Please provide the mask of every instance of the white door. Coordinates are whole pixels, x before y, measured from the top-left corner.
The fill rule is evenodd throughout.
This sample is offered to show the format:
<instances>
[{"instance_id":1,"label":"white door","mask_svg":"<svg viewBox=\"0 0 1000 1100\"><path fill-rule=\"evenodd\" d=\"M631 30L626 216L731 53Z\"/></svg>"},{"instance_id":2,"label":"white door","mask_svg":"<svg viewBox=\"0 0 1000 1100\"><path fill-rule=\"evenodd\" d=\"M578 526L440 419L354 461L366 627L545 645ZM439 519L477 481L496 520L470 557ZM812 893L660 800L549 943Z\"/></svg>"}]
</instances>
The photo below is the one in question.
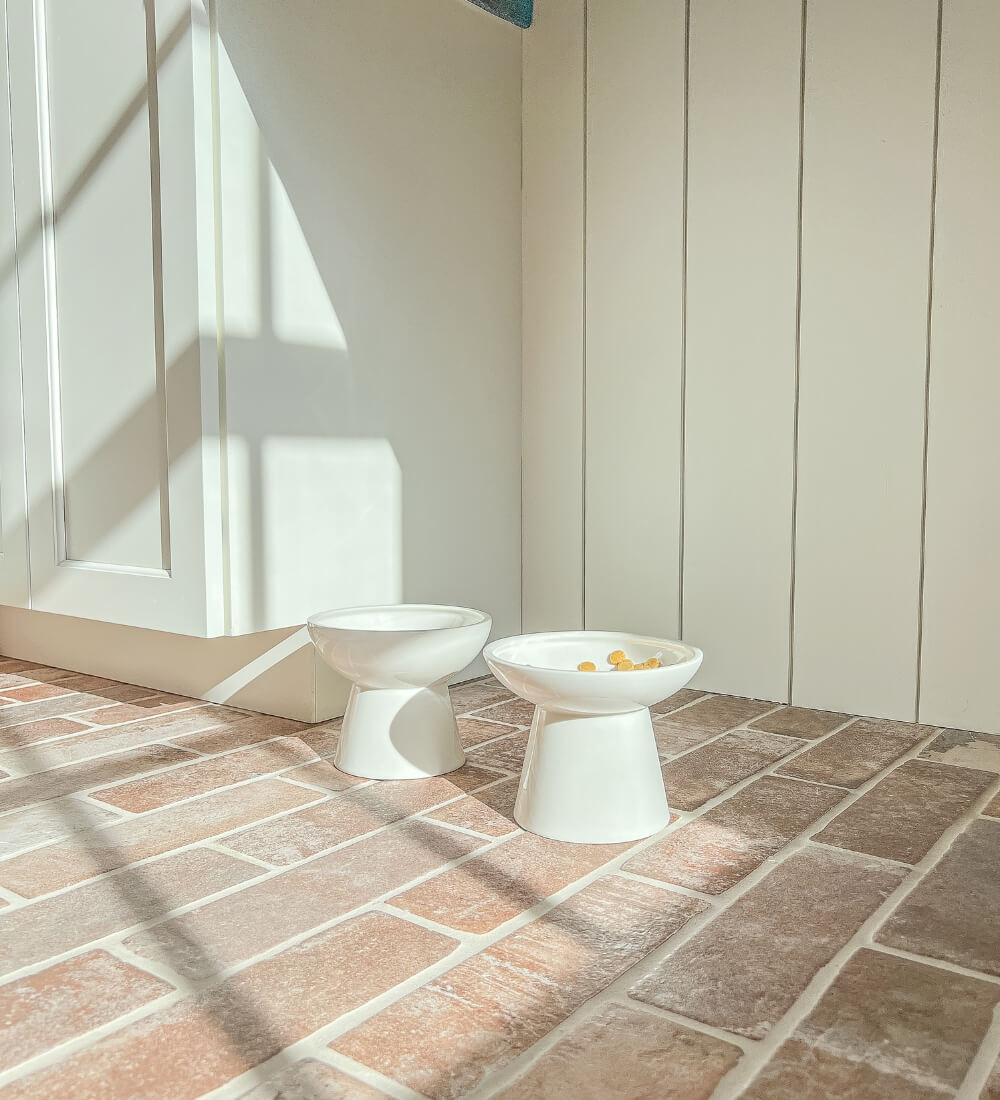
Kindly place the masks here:
<instances>
[{"instance_id":1,"label":"white door","mask_svg":"<svg viewBox=\"0 0 1000 1100\"><path fill-rule=\"evenodd\" d=\"M25 507L25 471L23 443L14 216L9 106L6 75L7 50L5 28L0 26L0 168L0 603L25 607L28 599L27 534Z\"/></svg>"},{"instance_id":2,"label":"white door","mask_svg":"<svg viewBox=\"0 0 1000 1100\"><path fill-rule=\"evenodd\" d=\"M203 9L187 0L7 0L23 383L26 432L32 608L179 633L211 636L224 631L213 222L211 83L207 22Z\"/></svg>"}]
</instances>

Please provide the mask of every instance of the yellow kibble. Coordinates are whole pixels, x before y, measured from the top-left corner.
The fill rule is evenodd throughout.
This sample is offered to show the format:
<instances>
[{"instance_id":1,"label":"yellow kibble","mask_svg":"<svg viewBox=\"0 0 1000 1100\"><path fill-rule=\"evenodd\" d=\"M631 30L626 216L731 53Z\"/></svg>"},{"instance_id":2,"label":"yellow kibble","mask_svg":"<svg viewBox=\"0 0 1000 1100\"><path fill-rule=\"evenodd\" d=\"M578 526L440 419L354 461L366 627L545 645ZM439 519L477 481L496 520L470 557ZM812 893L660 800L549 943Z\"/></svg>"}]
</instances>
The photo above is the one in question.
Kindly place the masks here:
<instances>
[{"instance_id":1,"label":"yellow kibble","mask_svg":"<svg viewBox=\"0 0 1000 1100\"><path fill-rule=\"evenodd\" d=\"M633 662L627 658L622 659L615 666L616 671L626 671L633 670L635 667Z\"/></svg>"},{"instance_id":2,"label":"yellow kibble","mask_svg":"<svg viewBox=\"0 0 1000 1100\"><path fill-rule=\"evenodd\" d=\"M617 666L622 662L628 659L624 651L620 650L615 650L608 657L608 661L612 666Z\"/></svg>"},{"instance_id":3,"label":"yellow kibble","mask_svg":"<svg viewBox=\"0 0 1000 1100\"><path fill-rule=\"evenodd\" d=\"M661 663L657 657L649 657L644 663L642 667L648 669L654 669L660 667Z\"/></svg>"},{"instance_id":4,"label":"yellow kibble","mask_svg":"<svg viewBox=\"0 0 1000 1100\"><path fill-rule=\"evenodd\" d=\"M596 663L589 661L584 661L577 665L578 671L596 671Z\"/></svg>"}]
</instances>

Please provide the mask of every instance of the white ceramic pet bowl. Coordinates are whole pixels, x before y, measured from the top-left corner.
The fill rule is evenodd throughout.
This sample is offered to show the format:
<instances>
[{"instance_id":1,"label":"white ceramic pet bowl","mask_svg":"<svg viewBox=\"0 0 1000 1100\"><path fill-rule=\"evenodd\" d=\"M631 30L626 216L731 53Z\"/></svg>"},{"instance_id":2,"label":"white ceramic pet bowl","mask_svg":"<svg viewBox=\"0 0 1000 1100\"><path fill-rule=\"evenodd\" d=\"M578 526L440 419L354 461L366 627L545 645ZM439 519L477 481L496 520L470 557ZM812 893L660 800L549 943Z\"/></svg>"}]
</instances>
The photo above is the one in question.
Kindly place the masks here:
<instances>
[{"instance_id":1,"label":"white ceramic pet bowl","mask_svg":"<svg viewBox=\"0 0 1000 1100\"><path fill-rule=\"evenodd\" d=\"M308 618L308 632L323 659L336 671L353 682L335 760L336 767L350 774L371 779L423 778L456 770L465 760L447 687L447 680L477 657L493 625L490 615L469 608L432 605L386 605L327 611Z\"/></svg>"},{"instance_id":2,"label":"white ceramic pet bowl","mask_svg":"<svg viewBox=\"0 0 1000 1100\"><path fill-rule=\"evenodd\" d=\"M536 706L514 812L515 820L525 829L553 839L587 843L609 843L636 840L655 833L669 823L669 811L648 707L685 686L703 662L701 650L679 642L617 632L576 631L534 634L498 640L487 647L483 655L495 676L511 690ZM656 655L661 662L660 668L619 672L606 666L609 653L622 649L636 664ZM578 671L577 664L593 660L599 671Z\"/></svg>"}]
</instances>

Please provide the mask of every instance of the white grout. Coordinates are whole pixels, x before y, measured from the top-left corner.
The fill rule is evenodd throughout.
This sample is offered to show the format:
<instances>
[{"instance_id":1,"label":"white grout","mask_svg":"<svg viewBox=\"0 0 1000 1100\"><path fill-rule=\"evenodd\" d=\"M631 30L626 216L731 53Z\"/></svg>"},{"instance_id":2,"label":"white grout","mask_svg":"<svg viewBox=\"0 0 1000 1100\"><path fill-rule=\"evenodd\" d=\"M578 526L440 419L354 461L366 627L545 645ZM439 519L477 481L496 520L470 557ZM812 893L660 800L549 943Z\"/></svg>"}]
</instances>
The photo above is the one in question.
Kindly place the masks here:
<instances>
[{"instance_id":1,"label":"white grout","mask_svg":"<svg viewBox=\"0 0 1000 1100\"><path fill-rule=\"evenodd\" d=\"M230 851L220 841L236 832L285 817L308 807L298 806L240 826L216 837L179 847L100 876L101 881L131 872L149 863L196 848L215 850L257 867L263 872L260 876L241 882L109 935L5 976L0 981L4 984L44 969L63 959L97 948L108 950L131 965L142 968L182 989L55 1048L0 1075L0 1086L60 1060L76 1050L88 1047L100 1037L182 998L187 992L207 988L306 939L368 911L384 912L447 936L459 944L452 954L380 996L332 1022L328 1026L283 1050L275 1057L206 1095L219 1100L228 1100L279 1072L281 1068L303 1057L315 1058L373 1085L399 1100L415 1100L421 1095L367 1067L328 1049L327 1043L453 967L528 924L592 883L613 874L698 900L708 906L655 951L638 962L604 990L585 1004L536 1044L492 1074L468 1096L491 1095L522 1074L563 1036L610 1003L625 1003L636 1010L663 1017L681 1025L730 1042L746 1052L738 1065L723 1080L715 1095L721 1100L736 1095L819 1000L845 961L860 946L908 958L949 971L1000 983L997 979L942 961L928 959L872 942L872 936L886 916L915 888L959 834L1000 787L1000 776L965 815L949 827L911 874L829 963L816 975L791 1008L763 1041L756 1042L666 1010L628 1000L627 990L639 975L644 974L694 936L708 923L750 890L775 867L814 841L809 838L898 767L917 756L941 730L934 728L918 743L854 790L844 790L843 798L782 850L722 895L714 896L621 870L622 865L636 854L706 813L744 788L781 768L857 720L853 715L841 724L820 737L807 740L783 757L728 788L689 813L683 813L663 831L630 847L626 851L501 925L483 934L462 932L393 906L393 898L425 881L494 849L520 835L520 830L497 837L489 837L453 823L434 820L432 825L484 841L481 847L445 864L441 864L374 899L270 947L257 955L221 970L207 978L191 982L181 979L167 964L137 956L123 947L121 941L139 930L153 927L331 854L392 827L416 820L426 821L428 813L476 793L461 791L437 804L417 811L398 821L382 825L370 832L325 849L295 864L275 868L261 860ZM985 1080L1000 1049L1000 1024L995 1024L968 1074L967 1087L973 1078ZM134 816L139 818L203 798L220 790L246 785L264 777L256 776L248 780L199 794ZM472 752L523 731L527 727L497 722L502 731L497 737L470 747ZM95 881L96 877L66 887L39 898L23 900L11 895L16 907L33 904ZM487 786L492 787L507 780L512 773L503 771L496 765L469 760L470 764L499 772ZM677 760L720 739L734 730L726 730L668 759ZM346 792L330 792L302 781L285 781L314 791L326 798ZM192 760L142 775L157 775L189 766L197 761ZM705 698L701 696L674 711L655 718L668 719ZM461 715L485 722L494 721L472 710ZM241 746L212 756L214 758L257 746ZM778 705L751 720L756 721L782 708ZM971 1100L973 1095L964 1085L960 1098ZM123 783L143 778L138 775L119 781ZM290 735L284 734L267 739L273 741ZM780 776L800 783L797 777ZM309 762L295 762L290 769ZM494 701L479 710L496 706ZM191 706L206 705L195 700ZM105 783L96 789L106 789L109 784ZM773 735L793 738L793 734ZM308 805L321 805L322 799ZM0 897L8 893L0 888ZM114 820L106 825L123 823ZM750 732L769 733L755 729ZM117 727L97 727L112 730Z\"/></svg>"}]
</instances>

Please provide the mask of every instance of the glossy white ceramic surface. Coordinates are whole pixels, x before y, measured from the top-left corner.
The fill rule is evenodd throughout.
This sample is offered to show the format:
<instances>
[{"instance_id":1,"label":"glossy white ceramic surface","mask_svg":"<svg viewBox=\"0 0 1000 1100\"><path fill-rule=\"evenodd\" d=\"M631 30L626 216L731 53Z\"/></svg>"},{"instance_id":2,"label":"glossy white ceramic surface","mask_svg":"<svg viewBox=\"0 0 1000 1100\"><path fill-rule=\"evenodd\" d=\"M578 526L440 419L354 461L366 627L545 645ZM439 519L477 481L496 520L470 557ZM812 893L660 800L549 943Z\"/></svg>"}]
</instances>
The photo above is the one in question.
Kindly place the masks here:
<instances>
[{"instance_id":1,"label":"glossy white ceramic surface","mask_svg":"<svg viewBox=\"0 0 1000 1100\"><path fill-rule=\"evenodd\" d=\"M350 774L373 779L423 778L460 768L465 759L447 689L447 680L477 657L493 625L489 615L469 608L433 605L389 605L319 612L308 620L308 631L319 653L334 670L354 682L334 764Z\"/></svg>"},{"instance_id":2,"label":"glossy white ceramic surface","mask_svg":"<svg viewBox=\"0 0 1000 1100\"><path fill-rule=\"evenodd\" d=\"M702 663L702 651L679 642L618 632L578 631L526 635L495 641L483 653L494 675L516 694L537 705L513 816L524 829L555 839L583 843L610 843L639 839L656 832L669 822L669 811L648 707L674 693L689 681ZM657 655L661 668L619 672L606 666L608 654L620 648L635 662ZM581 673L575 666L590 659L599 670Z\"/></svg>"}]
</instances>

